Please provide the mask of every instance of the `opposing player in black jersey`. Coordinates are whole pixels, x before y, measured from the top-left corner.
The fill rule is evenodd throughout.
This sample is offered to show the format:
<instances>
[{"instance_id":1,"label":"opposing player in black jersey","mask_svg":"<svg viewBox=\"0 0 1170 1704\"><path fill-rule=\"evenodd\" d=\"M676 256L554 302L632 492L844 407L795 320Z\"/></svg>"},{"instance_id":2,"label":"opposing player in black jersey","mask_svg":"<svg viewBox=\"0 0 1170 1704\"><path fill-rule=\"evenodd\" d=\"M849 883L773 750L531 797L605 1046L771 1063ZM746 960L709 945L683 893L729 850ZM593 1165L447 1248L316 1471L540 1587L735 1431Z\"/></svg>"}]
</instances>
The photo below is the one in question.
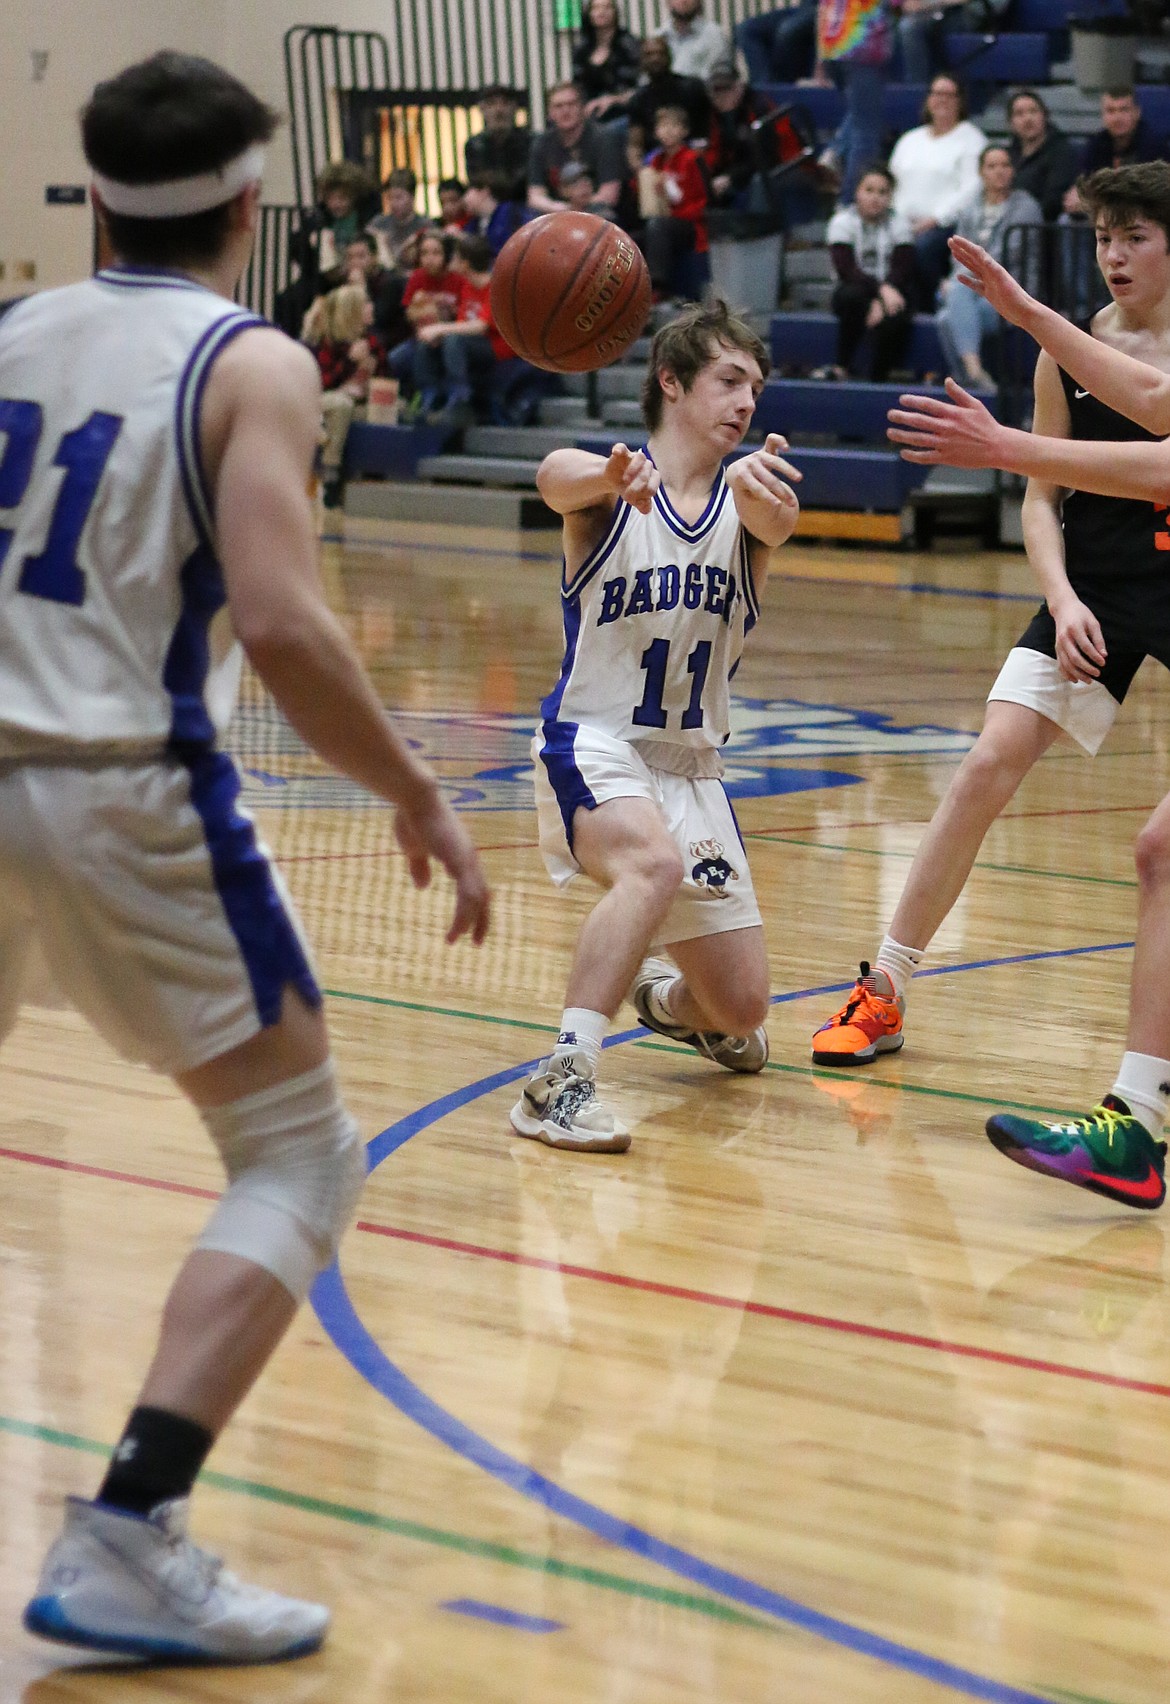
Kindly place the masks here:
<instances>
[{"instance_id":1,"label":"opposing player in black jersey","mask_svg":"<svg viewBox=\"0 0 1170 1704\"><path fill-rule=\"evenodd\" d=\"M982 733L960 767L924 835L889 929L871 971L867 963L846 1004L813 1037L813 1060L820 1065L858 1065L902 1047L906 988L934 935L962 891L986 833L1038 759L1064 731L1092 756L1098 750L1143 659L1150 654L1170 668L1170 559L1166 512L1145 501L1070 490L1058 477L1031 477L1023 507L1024 544L1046 600L1009 654L991 690ZM1113 301L1090 322L1091 343L1136 356L1170 380L1170 167L1160 164L1101 171L1081 183L1080 191L1096 222L1098 261ZM1036 368L1034 434L1059 440L1152 442L1154 437L1043 353ZM1149 1076L1128 1055L1121 1081L1130 1100Z\"/></svg>"},{"instance_id":2,"label":"opposing player in black jersey","mask_svg":"<svg viewBox=\"0 0 1170 1704\"><path fill-rule=\"evenodd\" d=\"M951 245L973 288L1040 342L1047 371L1059 360L1073 407L1091 401L1093 430L1076 439L1005 429L959 387L950 385L951 403L907 396L891 415L891 437L913 461L1001 469L1028 475L1033 484L1099 495L1081 498L1087 554L1083 596L1097 611L1064 620L1058 656L1066 676L1085 698L1102 686L1118 697L1145 654L1166 662L1170 643L1170 529L1166 526L1170 497L1170 428L1170 293L1136 319L1134 304L1160 275L1170 288L1170 165L1152 163L1092 177L1099 257L1116 306L1099 315L1089 336L1034 300L977 246L954 239ZM987 1134L998 1149L1021 1165L1137 1207L1157 1208L1165 1198L1163 1126L1170 1097L1170 865L1170 795L1149 818L1136 841L1139 907L1125 1056L1112 1089L1087 1116L1049 1124L1001 1113L987 1120ZM1100 435L1117 415L1142 429L1120 441L1102 441ZM1131 512L1151 530L1127 541L1123 517ZM1102 322L1114 335L1100 336Z\"/></svg>"}]
</instances>

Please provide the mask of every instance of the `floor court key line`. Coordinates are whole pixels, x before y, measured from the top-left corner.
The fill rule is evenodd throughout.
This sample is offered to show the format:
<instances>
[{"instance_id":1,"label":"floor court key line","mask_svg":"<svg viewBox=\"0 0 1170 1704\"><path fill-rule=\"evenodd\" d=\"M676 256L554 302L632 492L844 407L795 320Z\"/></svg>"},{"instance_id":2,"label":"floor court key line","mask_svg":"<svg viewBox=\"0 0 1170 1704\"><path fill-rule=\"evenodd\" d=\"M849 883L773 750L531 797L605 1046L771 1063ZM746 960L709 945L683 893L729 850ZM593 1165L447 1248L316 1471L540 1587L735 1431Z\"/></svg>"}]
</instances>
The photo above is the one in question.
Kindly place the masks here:
<instances>
[{"instance_id":1,"label":"floor court key line","mask_svg":"<svg viewBox=\"0 0 1170 1704\"><path fill-rule=\"evenodd\" d=\"M388 1358L357 1315L336 1261L317 1279L309 1298L323 1329L354 1369L410 1419L450 1449L512 1489L558 1515L704 1589L839 1646L990 1704L1051 1704L1053 1698L1002 1683L828 1615L671 1544L581 1498L500 1449L433 1400ZM518 1079L529 1067L523 1064L496 1073L435 1100L387 1128L367 1145L370 1172L410 1139L454 1111ZM927 974L938 975L1117 950L1132 943L1109 944L1021 954L936 968ZM772 1003L785 1003L831 990L821 987L782 995ZM607 1047L637 1038L644 1033L641 1027L608 1038Z\"/></svg>"}]
</instances>

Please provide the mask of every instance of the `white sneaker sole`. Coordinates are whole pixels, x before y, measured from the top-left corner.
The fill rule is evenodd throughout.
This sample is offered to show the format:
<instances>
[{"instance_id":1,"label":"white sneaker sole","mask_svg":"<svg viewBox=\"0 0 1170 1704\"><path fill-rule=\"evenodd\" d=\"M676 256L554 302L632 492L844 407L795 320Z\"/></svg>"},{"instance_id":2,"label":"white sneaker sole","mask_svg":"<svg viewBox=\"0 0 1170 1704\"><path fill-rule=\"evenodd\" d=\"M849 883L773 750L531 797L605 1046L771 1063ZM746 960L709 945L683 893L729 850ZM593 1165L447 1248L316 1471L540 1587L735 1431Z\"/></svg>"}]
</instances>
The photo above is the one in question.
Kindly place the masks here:
<instances>
[{"instance_id":1,"label":"white sneaker sole","mask_svg":"<svg viewBox=\"0 0 1170 1704\"><path fill-rule=\"evenodd\" d=\"M584 1131L577 1133L549 1120L540 1120L527 1113L521 1099L511 1111L510 1122L513 1129L520 1136L539 1140L552 1147L579 1152L624 1152L630 1147L631 1137L628 1129L616 1122L612 1134Z\"/></svg>"},{"instance_id":2,"label":"white sneaker sole","mask_svg":"<svg viewBox=\"0 0 1170 1704\"><path fill-rule=\"evenodd\" d=\"M328 1629L327 1622L319 1631L277 1648L223 1652L200 1646L194 1629L192 1638L116 1631L108 1628L87 1627L73 1621L57 1596L45 1595L31 1599L21 1619L27 1631L52 1642L160 1663L232 1666L273 1663L294 1659L311 1654L321 1647Z\"/></svg>"}]
</instances>

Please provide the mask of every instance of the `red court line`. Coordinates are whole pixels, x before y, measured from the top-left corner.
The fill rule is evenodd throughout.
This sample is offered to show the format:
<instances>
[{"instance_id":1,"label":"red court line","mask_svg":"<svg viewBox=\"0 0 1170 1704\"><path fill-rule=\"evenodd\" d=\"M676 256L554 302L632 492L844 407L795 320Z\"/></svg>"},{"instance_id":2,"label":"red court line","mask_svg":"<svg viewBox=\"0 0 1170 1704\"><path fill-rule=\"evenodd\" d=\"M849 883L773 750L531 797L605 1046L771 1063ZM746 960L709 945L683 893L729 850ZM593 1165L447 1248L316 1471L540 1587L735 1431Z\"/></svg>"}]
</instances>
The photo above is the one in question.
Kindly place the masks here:
<instances>
[{"instance_id":1,"label":"red court line","mask_svg":"<svg viewBox=\"0 0 1170 1704\"><path fill-rule=\"evenodd\" d=\"M1155 810L1155 804L1138 806L1118 807L1099 807L1038 811L1002 812L996 821L1083 817L1105 814L1146 814ZM898 826L926 826L930 819L862 819L829 824L827 829L834 833L847 829ZM820 831L827 827L822 823L790 826L782 825L743 831L746 838Z\"/></svg>"},{"instance_id":2,"label":"red court line","mask_svg":"<svg viewBox=\"0 0 1170 1704\"><path fill-rule=\"evenodd\" d=\"M1170 1397L1170 1386L927 1336L778 1306L547 1259L413 1231L366 1220L358 1220L356 1230L419 1245L611 1285L617 1287L740 1312L864 1339L917 1348L1162 1397ZM219 1200L219 1191L69 1161L0 1146L0 1158L208 1200Z\"/></svg>"}]
</instances>

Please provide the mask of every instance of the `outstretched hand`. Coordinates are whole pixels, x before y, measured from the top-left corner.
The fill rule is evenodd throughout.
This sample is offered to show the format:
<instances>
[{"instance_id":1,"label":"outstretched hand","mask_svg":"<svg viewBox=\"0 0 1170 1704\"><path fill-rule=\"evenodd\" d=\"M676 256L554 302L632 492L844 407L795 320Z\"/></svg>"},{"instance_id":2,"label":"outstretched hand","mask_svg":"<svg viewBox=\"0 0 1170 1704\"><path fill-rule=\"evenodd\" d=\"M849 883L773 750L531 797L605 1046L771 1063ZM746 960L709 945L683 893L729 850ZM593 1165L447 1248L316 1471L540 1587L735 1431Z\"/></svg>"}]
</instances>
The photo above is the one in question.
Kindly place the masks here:
<instances>
[{"instance_id":1,"label":"outstretched hand","mask_svg":"<svg viewBox=\"0 0 1170 1704\"><path fill-rule=\"evenodd\" d=\"M959 282L987 301L1003 318L1016 325L1023 325L1030 309L1037 305L1034 299L1010 273L978 244L959 236L951 236L948 247L963 271L959 275Z\"/></svg>"},{"instance_id":2,"label":"outstretched hand","mask_svg":"<svg viewBox=\"0 0 1170 1704\"><path fill-rule=\"evenodd\" d=\"M654 495L660 486L660 475L653 463L641 450L633 451L622 442L613 446L606 465L606 474L614 494L645 515L650 512Z\"/></svg>"},{"instance_id":3,"label":"outstretched hand","mask_svg":"<svg viewBox=\"0 0 1170 1704\"><path fill-rule=\"evenodd\" d=\"M902 446L901 458L914 463L929 465L944 463L955 467L987 468L1000 466L1000 447L1004 430L983 404L948 377L945 388L952 401L944 402L934 397L902 395L899 408L888 411L891 424L887 434L891 442Z\"/></svg>"},{"instance_id":4,"label":"outstretched hand","mask_svg":"<svg viewBox=\"0 0 1170 1704\"><path fill-rule=\"evenodd\" d=\"M407 859L412 882L420 889L428 886L431 878L430 859L434 858L452 879L456 888L455 912L445 938L450 945L467 933L478 946L485 939L490 919L490 895L477 850L452 809L435 790L398 805L395 815L395 834Z\"/></svg>"}]
</instances>

